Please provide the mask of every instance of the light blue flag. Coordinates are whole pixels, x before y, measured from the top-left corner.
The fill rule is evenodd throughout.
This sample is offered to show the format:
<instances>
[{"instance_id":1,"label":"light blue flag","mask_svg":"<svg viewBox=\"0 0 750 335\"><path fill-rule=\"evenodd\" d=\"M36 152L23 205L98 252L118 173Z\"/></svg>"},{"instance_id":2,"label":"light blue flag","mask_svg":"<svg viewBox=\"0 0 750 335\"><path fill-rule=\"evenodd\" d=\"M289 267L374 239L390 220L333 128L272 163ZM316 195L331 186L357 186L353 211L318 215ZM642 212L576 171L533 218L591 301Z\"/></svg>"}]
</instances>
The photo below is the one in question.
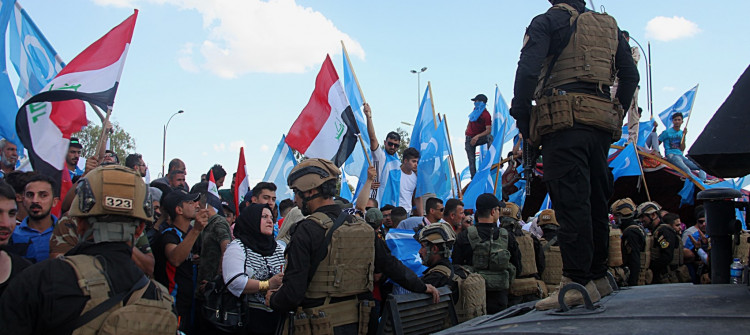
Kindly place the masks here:
<instances>
[{"instance_id":1,"label":"light blue flag","mask_svg":"<svg viewBox=\"0 0 750 335\"><path fill-rule=\"evenodd\" d=\"M460 172L459 177L460 182L463 184L463 182L471 179L469 167L467 166Z\"/></svg>"},{"instance_id":2,"label":"light blue flag","mask_svg":"<svg viewBox=\"0 0 750 335\"><path fill-rule=\"evenodd\" d=\"M422 131L422 138L429 141L423 142L418 149L420 153L419 170L417 177L417 181L415 197L420 197L426 193L432 193L445 202L451 195L452 181L449 160L449 151L445 128L445 122L443 119L439 124L437 129L429 129L432 127L425 127Z\"/></svg>"},{"instance_id":3,"label":"light blue flag","mask_svg":"<svg viewBox=\"0 0 750 335\"><path fill-rule=\"evenodd\" d=\"M681 198L679 207L682 207L684 205L693 205L694 201L695 187L693 183L690 179L686 179L683 187L678 193Z\"/></svg>"},{"instance_id":4,"label":"light blue flag","mask_svg":"<svg viewBox=\"0 0 750 335\"><path fill-rule=\"evenodd\" d=\"M492 165L498 163L501 157L500 149L502 146L503 136L499 136L494 138L493 142L490 148L482 159L476 174L468 186L464 196L465 209L475 209L475 203L478 196L484 193L493 193L494 189L494 183L496 175L492 173Z\"/></svg>"},{"instance_id":5,"label":"light blue flag","mask_svg":"<svg viewBox=\"0 0 750 335\"><path fill-rule=\"evenodd\" d=\"M633 176L640 175L639 159L636 153L635 146L629 144L609 163L609 167L613 168L612 173L615 181L616 179L622 176Z\"/></svg>"},{"instance_id":6,"label":"light blue flag","mask_svg":"<svg viewBox=\"0 0 750 335\"><path fill-rule=\"evenodd\" d=\"M386 160L383 172L387 176L385 179L385 184L381 186L378 192L379 203L381 207L387 204L395 206L399 206L400 182L401 171L400 167L400 163L395 155L386 155Z\"/></svg>"},{"instance_id":7,"label":"light blue flag","mask_svg":"<svg viewBox=\"0 0 750 335\"><path fill-rule=\"evenodd\" d=\"M495 105L494 107L492 133L494 137L502 137L501 145L498 149L500 153L503 153L502 148L505 143L512 140L519 132L517 127L515 118L511 117L509 113L509 108L500 92L498 87L496 85L495 96Z\"/></svg>"},{"instance_id":8,"label":"light blue flag","mask_svg":"<svg viewBox=\"0 0 750 335\"><path fill-rule=\"evenodd\" d=\"M735 209L737 219L740 220L741 224L741 229L745 229L744 230L748 229L748 227L746 223L746 212L744 211L742 211L738 208Z\"/></svg>"},{"instance_id":9,"label":"light blue flag","mask_svg":"<svg viewBox=\"0 0 750 335\"><path fill-rule=\"evenodd\" d=\"M523 208L525 202L526 194L525 189L526 181L523 179L521 179L515 183L516 188L517 186L518 191L510 195L508 202L514 203L520 207L518 208ZM523 169L522 167L519 167L519 173L521 173Z\"/></svg>"},{"instance_id":10,"label":"light blue flag","mask_svg":"<svg viewBox=\"0 0 750 335\"><path fill-rule=\"evenodd\" d=\"M363 100L352 69L346 52L342 50L343 58L343 80L345 93L348 99L363 141L365 145L365 149L361 150L362 145L357 146L345 163L345 170L349 175L358 176L359 180L353 196L356 197L366 182L367 176L368 161L365 155L372 157L370 146L370 140L368 131L366 118L363 112Z\"/></svg>"},{"instance_id":11,"label":"light blue flag","mask_svg":"<svg viewBox=\"0 0 750 335\"><path fill-rule=\"evenodd\" d=\"M428 84L416 119L413 128L410 140L410 147L413 147L419 150L422 144L430 141L430 138L423 135L423 132L434 130L436 128L436 124L433 112L429 84Z\"/></svg>"},{"instance_id":12,"label":"light blue flag","mask_svg":"<svg viewBox=\"0 0 750 335\"><path fill-rule=\"evenodd\" d=\"M540 212L542 210L548 209L552 209L552 203L549 194L547 194L540 208Z\"/></svg>"},{"instance_id":13,"label":"light blue flag","mask_svg":"<svg viewBox=\"0 0 750 335\"><path fill-rule=\"evenodd\" d=\"M695 87L688 91L684 94L671 106L663 111L664 112L659 113L659 117L665 126L665 127L669 128L671 125L671 116L675 113L679 112L683 114L683 118L689 117L694 101L697 92L698 86L697 84Z\"/></svg>"},{"instance_id":14,"label":"light blue flag","mask_svg":"<svg viewBox=\"0 0 750 335\"><path fill-rule=\"evenodd\" d=\"M9 20L14 7L15 0L2 0L0 10L0 28L3 38L0 47L0 137L4 138L15 144L17 148L19 156L23 156L23 146L16 132L15 121L18 110L17 102L7 73L7 69L5 47L5 38Z\"/></svg>"},{"instance_id":15,"label":"light blue flag","mask_svg":"<svg viewBox=\"0 0 750 335\"><path fill-rule=\"evenodd\" d=\"M352 202L354 198L350 188L349 187L348 182L346 178L346 174L345 169L342 169L340 188L340 197Z\"/></svg>"},{"instance_id":16,"label":"light blue flag","mask_svg":"<svg viewBox=\"0 0 750 335\"><path fill-rule=\"evenodd\" d=\"M655 121L653 120L647 120L649 121L639 122L638 133L638 140L637 145L640 147L646 147L646 141L648 137L653 130L653 128ZM628 135L628 127L626 123L622 128L622 134L621 139L614 143L616 145L623 146L627 143Z\"/></svg>"},{"instance_id":17,"label":"light blue flag","mask_svg":"<svg viewBox=\"0 0 750 335\"><path fill-rule=\"evenodd\" d=\"M40 92L57 74L65 65L57 53L25 11L17 2L10 20L9 33L10 59L19 76L20 81L16 94L23 99L27 99L31 96Z\"/></svg>"},{"instance_id":18,"label":"light blue flag","mask_svg":"<svg viewBox=\"0 0 750 335\"><path fill-rule=\"evenodd\" d=\"M397 229L390 229L386 235L385 241L393 256L400 260L403 264L420 276L427 268L423 265L419 255L420 243L414 239L414 231L403 229Z\"/></svg>"},{"instance_id":19,"label":"light blue flag","mask_svg":"<svg viewBox=\"0 0 750 335\"><path fill-rule=\"evenodd\" d=\"M276 185L277 189L276 193L277 199L282 200L295 197L292 191L287 185L287 178L292 169L298 164L291 149L285 142L285 137L283 134L282 137L271 160L264 176L263 181L272 182Z\"/></svg>"}]
</instances>

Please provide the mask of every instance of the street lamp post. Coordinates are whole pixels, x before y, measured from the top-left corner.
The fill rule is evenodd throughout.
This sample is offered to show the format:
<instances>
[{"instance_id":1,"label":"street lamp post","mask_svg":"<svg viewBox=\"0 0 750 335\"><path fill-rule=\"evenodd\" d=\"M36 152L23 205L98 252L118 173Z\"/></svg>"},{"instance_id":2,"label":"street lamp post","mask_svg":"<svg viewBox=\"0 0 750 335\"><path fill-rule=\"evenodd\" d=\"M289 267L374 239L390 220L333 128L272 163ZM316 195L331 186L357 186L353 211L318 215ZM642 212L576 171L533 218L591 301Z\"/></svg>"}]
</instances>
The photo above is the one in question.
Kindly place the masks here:
<instances>
[{"instance_id":1,"label":"street lamp post","mask_svg":"<svg viewBox=\"0 0 750 335\"><path fill-rule=\"evenodd\" d=\"M417 74L418 80L418 89L417 93L418 109L421 107L421 103L420 99L421 89L420 75L427 70L427 67L422 67L419 71L415 70L410 70L411 73L416 74Z\"/></svg>"},{"instance_id":2,"label":"street lamp post","mask_svg":"<svg viewBox=\"0 0 750 335\"><path fill-rule=\"evenodd\" d=\"M163 177L165 174L165 167L166 147L166 138L167 130L168 126L171 121L172 118L178 114L184 113L184 110L180 110L175 113L171 115L167 122L164 126L163 131L163 150L162 169L161 176Z\"/></svg>"}]
</instances>

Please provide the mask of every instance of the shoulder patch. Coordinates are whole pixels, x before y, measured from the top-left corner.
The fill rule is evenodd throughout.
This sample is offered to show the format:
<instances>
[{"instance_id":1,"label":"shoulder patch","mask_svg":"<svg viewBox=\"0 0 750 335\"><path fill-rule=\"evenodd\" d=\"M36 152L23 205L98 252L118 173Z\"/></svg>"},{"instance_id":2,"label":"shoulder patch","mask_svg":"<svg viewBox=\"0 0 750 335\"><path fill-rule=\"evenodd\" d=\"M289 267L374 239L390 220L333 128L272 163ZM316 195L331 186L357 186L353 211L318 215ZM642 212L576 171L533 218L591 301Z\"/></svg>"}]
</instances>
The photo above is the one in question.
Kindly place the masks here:
<instances>
[{"instance_id":1,"label":"shoulder patch","mask_svg":"<svg viewBox=\"0 0 750 335\"><path fill-rule=\"evenodd\" d=\"M662 236L660 236L658 240L659 244L662 249L664 249L668 248L670 244L669 243L666 238L665 238Z\"/></svg>"}]
</instances>

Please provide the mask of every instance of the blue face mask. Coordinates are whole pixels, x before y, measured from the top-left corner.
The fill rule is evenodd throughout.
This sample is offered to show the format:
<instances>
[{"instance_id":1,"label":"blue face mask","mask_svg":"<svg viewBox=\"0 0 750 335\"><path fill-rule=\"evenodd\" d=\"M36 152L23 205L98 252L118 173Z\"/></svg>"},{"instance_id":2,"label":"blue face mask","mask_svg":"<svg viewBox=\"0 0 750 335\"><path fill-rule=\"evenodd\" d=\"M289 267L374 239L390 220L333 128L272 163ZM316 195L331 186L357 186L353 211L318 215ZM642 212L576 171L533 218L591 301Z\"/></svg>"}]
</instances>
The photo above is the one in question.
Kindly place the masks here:
<instances>
[{"instance_id":1,"label":"blue face mask","mask_svg":"<svg viewBox=\"0 0 750 335\"><path fill-rule=\"evenodd\" d=\"M486 103L481 101L475 101L474 104L475 108L469 116L470 121L473 122L477 120L485 109L486 107Z\"/></svg>"}]
</instances>

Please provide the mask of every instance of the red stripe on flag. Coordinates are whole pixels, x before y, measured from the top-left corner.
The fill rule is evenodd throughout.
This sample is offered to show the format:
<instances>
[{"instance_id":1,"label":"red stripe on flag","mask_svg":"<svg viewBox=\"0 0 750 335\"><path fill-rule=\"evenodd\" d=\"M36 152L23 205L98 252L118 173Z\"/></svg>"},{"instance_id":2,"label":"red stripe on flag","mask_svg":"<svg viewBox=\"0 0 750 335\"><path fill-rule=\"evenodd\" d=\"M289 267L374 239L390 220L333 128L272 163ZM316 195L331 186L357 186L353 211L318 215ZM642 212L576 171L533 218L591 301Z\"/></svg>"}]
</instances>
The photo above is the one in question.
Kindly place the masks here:
<instances>
[{"instance_id":1,"label":"red stripe on flag","mask_svg":"<svg viewBox=\"0 0 750 335\"><path fill-rule=\"evenodd\" d=\"M74 133L79 131L88 124L84 102L80 100L66 100L64 101L57 101L51 102L51 109L49 118L60 130L65 138L69 138Z\"/></svg>"},{"instance_id":2,"label":"red stripe on flag","mask_svg":"<svg viewBox=\"0 0 750 335\"><path fill-rule=\"evenodd\" d=\"M237 171L236 170L235 182L233 192L234 196L235 216L239 215L239 197L244 195L248 191L240 188L245 182L246 178L246 166L244 152L244 147L241 147ZM241 191L244 194L240 194Z\"/></svg>"},{"instance_id":3,"label":"red stripe on flag","mask_svg":"<svg viewBox=\"0 0 750 335\"><path fill-rule=\"evenodd\" d=\"M286 143L292 148L304 154L309 146L318 135L321 129L326 122L331 112L331 107L328 100L328 94L332 85L338 81L338 75L328 54L316 79L315 88L309 101L290 129L286 137Z\"/></svg>"},{"instance_id":4,"label":"red stripe on flag","mask_svg":"<svg viewBox=\"0 0 750 335\"><path fill-rule=\"evenodd\" d=\"M69 73L86 71L100 69L115 63L122 55L125 50L127 44L130 44L138 12L137 8L131 16L88 47L62 69L56 77Z\"/></svg>"}]
</instances>

